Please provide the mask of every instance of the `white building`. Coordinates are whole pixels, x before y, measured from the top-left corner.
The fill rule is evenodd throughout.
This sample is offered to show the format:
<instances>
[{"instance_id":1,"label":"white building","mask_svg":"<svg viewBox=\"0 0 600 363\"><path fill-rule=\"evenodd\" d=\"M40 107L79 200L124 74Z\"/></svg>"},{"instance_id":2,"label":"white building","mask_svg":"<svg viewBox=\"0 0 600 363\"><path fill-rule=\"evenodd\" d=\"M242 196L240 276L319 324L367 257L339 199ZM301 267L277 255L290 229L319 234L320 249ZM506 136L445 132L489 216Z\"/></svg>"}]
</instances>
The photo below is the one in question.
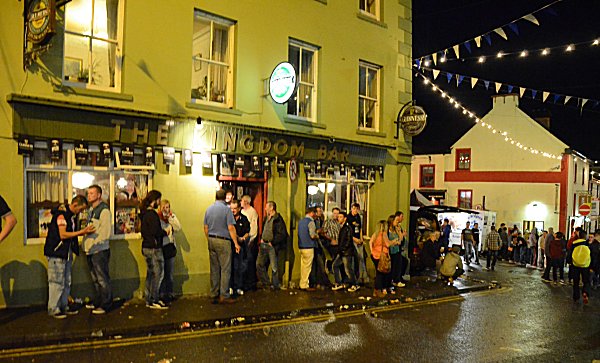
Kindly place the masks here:
<instances>
[{"instance_id":1,"label":"white building","mask_svg":"<svg viewBox=\"0 0 600 363\"><path fill-rule=\"evenodd\" d=\"M476 124L451 147L450 154L424 155L413 155L411 186L429 198L433 197L446 205L477 209L495 210L497 223L515 224L523 229L529 229L535 225L543 229L554 227L555 231L570 231L573 225L578 226L584 222L578 211L578 206L590 199L588 188L590 166L587 159L572 149L539 123L519 109L519 96L510 94L493 97L493 109L480 120L472 117Z\"/></svg>"}]
</instances>

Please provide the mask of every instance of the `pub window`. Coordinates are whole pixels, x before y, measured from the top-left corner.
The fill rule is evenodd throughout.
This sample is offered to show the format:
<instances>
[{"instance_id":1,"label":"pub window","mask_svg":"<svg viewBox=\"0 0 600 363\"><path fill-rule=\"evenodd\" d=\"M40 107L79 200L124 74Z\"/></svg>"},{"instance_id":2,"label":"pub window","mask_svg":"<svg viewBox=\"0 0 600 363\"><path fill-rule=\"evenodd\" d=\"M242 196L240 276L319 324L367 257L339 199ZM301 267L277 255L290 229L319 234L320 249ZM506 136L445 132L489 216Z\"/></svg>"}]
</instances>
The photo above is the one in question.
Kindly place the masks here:
<instances>
[{"instance_id":1,"label":"pub window","mask_svg":"<svg viewBox=\"0 0 600 363\"><path fill-rule=\"evenodd\" d=\"M435 186L435 165L431 164L429 165L420 165L420 187L423 188L434 188Z\"/></svg>"},{"instance_id":2,"label":"pub window","mask_svg":"<svg viewBox=\"0 0 600 363\"><path fill-rule=\"evenodd\" d=\"M380 5L380 0L359 0L359 8L360 12L364 14L372 17L376 19L379 19Z\"/></svg>"},{"instance_id":3,"label":"pub window","mask_svg":"<svg viewBox=\"0 0 600 363\"><path fill-rule=\"evenodd\" d=\"M471 209L472 207L472 190L458 190L458 207L461 208Z\"/></svg>"},{"instance_id":4,"label":"pub window","mask_svg":"<svg viewBox=\"0 0 600 363\"><path fill-rule=\"evenodd\" d=\"M25 168L25 234L25 244L43 244L48 232L47 228L52 218L52 210L62 204L67 205L76 194L86 195L89 185L98 184L103 190L102 197L112 210L113 237L118 239L129 238L139 238L139 203L151 187L153 166L146 166L143 150L136 148L132 164L118 167L114 161L101 160L98 146L90 145L87 158L76 158L73 144L64 144L59 158L51 159L46 142L36 142L33 155L24 158ZM87 220L87 210L78 215L79 228L83 228Z\"/></svg>"},{"instance_id":5,"label":"pub window","mask_svg":"<svg viewBox=\"0 0 600 363\"><path fill-rule=\"evenodd\" d=\"M65 5L63 77L64 82L70 86L80 86L88 88L115 91L120 91L122 48L122 34L123 0L72 0Z\"/></svg>"},{"instance_id":6,"label":"pub window","mask_svg":"<svg viewBox=\"0 0 600 363\"><path fill-rule=\"evenodd\" d=\"M359 65L359 92L358 127L361 129L377 131L379 127L380 88L380 77L381 67L379 66L364 62L361 61Z\"/></svg>"},{"instance_id":7,"label":"pub window","mask_svg":"<svg viewBox=\"0 0 600 363\"><path fill-rule=\"evenodd\" d=\"M456 152L456 170L470 170L471 168L471 149L457 149Z\"/></svg>"},{"instance_id":8,"label":"pub window","mask_svg":"<svg viewBox=\"0 0 600 363\"><path fill-rule=\"evenodd\" d=\"M289 61L294 67L299 86L295 94L288 102L288 115L296 116L307 119L314 122L316 118L317 82L317 47L295 40L290 40L288 50L288 57Z\"/></svg>"},{"instance_id":9,"label":"pub window","mask_svg":"<svg viewBox=\"0 0 600 363\"><path fill-rule=\"evenodd\" d=\"M232 67L234 43L234 22L224 18L195 9L194 16L192 54L192 72L191 95L192 102L198 102L233 107L233 71Z\"/></svg>"}]
</instances>

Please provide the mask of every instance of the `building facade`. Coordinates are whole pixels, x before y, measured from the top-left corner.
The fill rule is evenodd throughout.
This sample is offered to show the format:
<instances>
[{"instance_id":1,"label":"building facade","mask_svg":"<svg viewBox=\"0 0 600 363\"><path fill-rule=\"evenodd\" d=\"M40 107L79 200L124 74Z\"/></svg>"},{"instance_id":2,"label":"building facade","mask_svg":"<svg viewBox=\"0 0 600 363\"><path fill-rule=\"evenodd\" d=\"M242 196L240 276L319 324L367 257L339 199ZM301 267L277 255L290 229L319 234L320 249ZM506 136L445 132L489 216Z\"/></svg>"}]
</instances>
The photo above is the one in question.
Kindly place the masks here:
<instances>
[{"instance_id":1,"label":"building facade","mask_svg":"<svg viewBox=\"0 0 600 363\"><path fill-rule=\"evenodd\" d=\"M444 155L413 155L411 187L426 195L432 190L443 200L442 204L471 209L482 209L496 211L496 222L511 225L516 224L521 229L530 229L535 225L540 230L550 227L568 233L575 227L587 222L579 212L579 206L589 201L591 197L588 187L590 172L589 160L572 149L539 123L520 110L518 95L494 96L492 110L481 119L453 145L449 153Z\"/></svg>"},{"instance_id":2,"label":"building facade","mask_svg":"<svg viewBox=\"0 0 600 363\"><path fill-rule=\"evenodd\" d=\"M160 190L182 222L183 230L177 234L176 291L187 295L208 293L209 273L207 242L201 228L205 210L213 201L216 188L231 188L235 198L248 193L261 217L266 200L275 200L290 232L287 280L299 278L299 264L293 264L297 240L295 226L307 206L348 209L356 201L362 208L365 235L372 231L374 224L396 210L408 210L411 151L410 137L396 136L395 118L402 105L411 100L411 0L358 2L318 0L210 1L144 2L125 0L75 0L59 6L49 0L20 1L12 0L4 5L0 33L0 68L5 76L0 79L0 150L4 172L0 182L0 194L8 201L20 224L0 247L1 305L10 306L44 303L47 289L43 244L50 210L95 183L104 189L103 197L112 209L113 230L110 267L116 297L141 296L146 271L137 224L137 205L150 189ZM93 291L84 258L77 258L74 263L73 296L87 296ZM294 66L288 78L273 70L284 61ZM290 77L294 78L290 99L284 100Z\"/></svg>"}]
</instances>

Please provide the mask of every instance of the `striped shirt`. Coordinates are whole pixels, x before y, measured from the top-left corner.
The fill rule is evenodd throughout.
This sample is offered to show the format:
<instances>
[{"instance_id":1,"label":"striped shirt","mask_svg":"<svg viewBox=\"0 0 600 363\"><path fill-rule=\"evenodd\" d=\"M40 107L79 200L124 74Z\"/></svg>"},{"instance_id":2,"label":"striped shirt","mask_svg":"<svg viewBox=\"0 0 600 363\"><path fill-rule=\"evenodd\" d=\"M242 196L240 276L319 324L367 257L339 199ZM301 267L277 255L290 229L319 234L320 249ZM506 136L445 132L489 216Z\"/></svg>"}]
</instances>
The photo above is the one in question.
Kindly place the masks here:
<instances>
[{"instance_id":1,"label":"striped shirt","mask_svg":"<svg viewBox=\"0 0 600 363\"><path fill-rule=\"evenodd\" d=\"M500 249L501 240L500 236L498 232L492 230L487 234L486 239L486 244L488 249L492 251L496 251Z\"/></svg>"},{"instance_id":2,"label":"striped shirt","mask_svg":"<svg viewBox=\"0 0 600 363\"><path fill-rule=\"evenodd\" d=\"M331 219L327 219L324 224L323 229L325 233L330 239L338 241L338 237L341 227L337 220Z\"/></svg>"}]
</instances>

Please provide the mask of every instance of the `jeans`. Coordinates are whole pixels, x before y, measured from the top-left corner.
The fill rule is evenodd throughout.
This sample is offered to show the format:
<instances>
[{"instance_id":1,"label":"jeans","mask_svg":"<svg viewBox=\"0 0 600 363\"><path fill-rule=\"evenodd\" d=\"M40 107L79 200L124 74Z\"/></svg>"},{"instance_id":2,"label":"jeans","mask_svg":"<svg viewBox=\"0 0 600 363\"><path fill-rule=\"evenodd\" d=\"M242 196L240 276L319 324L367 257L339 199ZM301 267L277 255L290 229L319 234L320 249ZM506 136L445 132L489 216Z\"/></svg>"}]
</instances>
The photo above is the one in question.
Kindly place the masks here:
<instances>
[{"instance_id":1,"label":"jeans","mask_svg":"<svg viewBox=\"0 0 600 363\"><path fill-rule=\"evenodd\" d=\"M280 287L279 278L278 263L277 254L274 247L266 243L261 243L259 247L259 252L256 264L256 267L260 281L265 288L271 285L269 279L267 269L267 265L270 266L272 277L272 283L273 287L278 288Z\"/></svg>"},{"instance_id":2,"label":"jeans","mask_svg":"<svg viewBox=\"0 0 600 363\"><path fill-rule=\"evenodd\" d=\"M257 273L256 266L258 251L257 240L251 240L248 244L246 250L246 254L245 258L246 262L246 273L243 280L243 290L248 291L256 289L257 277Z\"/></svg>"},{"instance_id":3,"label":"jeans","mask_svg":"<svg viewBox=\"0 0 600 363\"><path fill-rule=\"evenodd\" d=\"M479 247L479 243L474 243L473 246L473 251L476 264L477 263L479 263Z\"/></svg>"},{"instance_id":4,"label":"jeans","mask_svg":"<svg viewBox=\"0 0 600 363\"><path fill-rule=\"evenodd\" d=\"M162 250L161 248L153 249L155 248L142 248L142 253L145 259L147 266L147 272L145 284L145 296L147 304L158 303L160 286L164 276L164 260Z\"/></svg>"},{"instance_id":5,"label":"jeans","mask_svg":"<svg viewBox=\"0 0 600 363\"><path fill-rule=\"evenodd\" d=\"M356 252L355 256L357 260L357 264L354 268L356 273L357 280L363 280L363 282L368 282L369 280L366 267L366 262L365 258L366 254L364 244L360 245L354 244Z\"/></svg>"},{"instance_id":6,"label":"jeans","mask_svg":"<svg viewBox=\"0 0 600 363\"><path fill-rule=\"evenodd\" d=\"M583 286L583 293L590 297L590 284L589 267L577 267L571 264L569 269L573 271L572 275L573 279L573 298L576 302L580 297L580 290L579 283L581 279Z\"/></svg>"},{"instance_id":7,"label":"jeans","mask_svg":"<svg viewBox=\"0 0 600 363\"><path fill-rule=\"evenodd\" d=\"M70 295L71 281L71 276L72 260L67 260L59 258L48 257L48 282L49 286L48 305L48 314L52 315L64 312L68 305L68 296Z\"/></svg>"},{"instance_id":8,"label":"jeans","mask_svg":"<svg viewBox=\"0 0 600 363\"><path fill-rule=\"evenodd\" d=\"M233 253L232 260L232 271L231 276L230 287L236 290L243 290L244 286L244 276L246 275L248 258L247 253L247 247L246 242L240 242L240 253ZM233 252L235 247L232 241L231 246Z\"/></svg>"},{"instance_id":9,"label":"jeans","mask_svg":"<svg viewBox=\"0 0 600 363\"><path fill-rule=\"evenodd\" d=\"M470 264L472 258L473 250L473 243L469 241L470 242L465 242L465 250L464 259L466 264Z\"/></svg>"},{"instance_id":10,"label":"jeans","mask_svg":"<svg viewBox=\"0 0 600 363\"><path fill-rule=\"evenodd\" d=\"M402 277L404 272L404 268L403 259L401 255L401 253L397 252L399 253L390 254L392 268L390 277L393 282L396 283L402 282Z\"/></svg>"},{"instance_id":11,"label":"jeans","mask_svg":"<svg viewBox=\"0 0 600 363\"><path fill-rule=\"evenodd\" d=\"M174 282L173 276L175 260L175 256L164 260L164 276L162 282L160 286L160 297L163 301L170 300L174 298L173 288Z\"/></svg>"},{"instance_id":12,"label":"jeans","mask_svg":"<svg viewBox=\"0 0 600 363\"><path fill-rule=\"evenodd\" d=\"M520 251L521 247L517 246L513 246L513 261L516 263L520 262L519 261L520 255Z\"/></svg>"},{"instance_id":13,"label":"jeans","mask_svg":"<svg viewBox=\"0 0 600 363\"><path fill-rule=\"evenodd\" d=\"M496 250L488 250L487 256L487 260L486 267L494 269L495 266L497 261L498 251ZM490 264L491 261L491 266Z\"/></svg>"},{"instance_id":14,"label":"jeans","mask_svg":"<svg viewBox=\"0 0 600 363\"><path fill-rule=\"evenodd\" d=\"M563 266L564 264L563 259L558 258L560 259L552 259L549 265L552 269L553 279L553 281L557 282L557 270L558 268L560 279L564 281L564 271ZM549 273L546 278L548 279L549 277Z\"/></svg>"},{"instance_id":15,"label":"jeans","mask_svg":"<svg viewBox=\"0 0 600 363\"><path fill-rule=\"evenodd\" d=\"M106 249L98 252L91 255L87 255L87 262L89 267L92 280L95 288L96 294L94 301L94 306L103 308L105 311L111 308L113 298L112 297L111 282L109 274L109 269L110 249Z\"/></svg>"},{"instance_id":16,"label":"jeans","mask_svg":"<svg viewBox=\"0 0 600 363\"><path fill-rule=\"evenodd\" d=\"M356 285L357 281L354 272L354 256L346 256L338 255L333 262L333 266L335 281L339 284L343 283L342 278L341 271L340 267L343 265L345 273L346 273L347 279L346 283L350 285Z\"/></svg>"},{"instance_id":17,"label":"jeans","mask_svg":"<svg viewBox=\"0 0 600 363\"><path fill-rule=\"evenodd\" d=\"M544 267L545 259L545 252L544 250L540 248L538 251L538 261L537 263L538 267L542 268Z\"/></svg>"},{"instance_id":18,"label":"jeans","mask_svg":"<svg viewBox=\"0 0 600 363\"><path fill-rule=\"evenodd\" d=\"M310 284L315 285L320 285L327 286L331 284L325 270L325 258L324 251L320 248L315 248L315 253L312 266L311 273L309 279Z\"/></svg>"},{"instance_id":19,"label":"jeans","mask_svg":"<svg viewBox=\"0 0 600 363\"><path fill-rule=\"evenodd\" d=\"M210 266L210 272L211 286L210 297L215 298L219 297L226 298L230 298L229 289L231 270L231 262L232 258L231 241L225 239L209 237L208 239L208 243Z\"/></svg>"},{"instance_id":20,"label":"jeans","mask_svg":"<svg viewBox=\"0 0 600 363\"><path fill-rule=\"evenodd\" d=\"M284 282L284 276L286 272L286 267L285 267L287 260L288 254L287 256L288 251L287 246L285 247L279 247L275 249L277 259L278 271L278 280L280 284ZM289 279L289 273L288 276L287 281L289 282L290 278ZM291 261L290 263L290 269L292 268Z\"/></svg>"}]
</instances>

